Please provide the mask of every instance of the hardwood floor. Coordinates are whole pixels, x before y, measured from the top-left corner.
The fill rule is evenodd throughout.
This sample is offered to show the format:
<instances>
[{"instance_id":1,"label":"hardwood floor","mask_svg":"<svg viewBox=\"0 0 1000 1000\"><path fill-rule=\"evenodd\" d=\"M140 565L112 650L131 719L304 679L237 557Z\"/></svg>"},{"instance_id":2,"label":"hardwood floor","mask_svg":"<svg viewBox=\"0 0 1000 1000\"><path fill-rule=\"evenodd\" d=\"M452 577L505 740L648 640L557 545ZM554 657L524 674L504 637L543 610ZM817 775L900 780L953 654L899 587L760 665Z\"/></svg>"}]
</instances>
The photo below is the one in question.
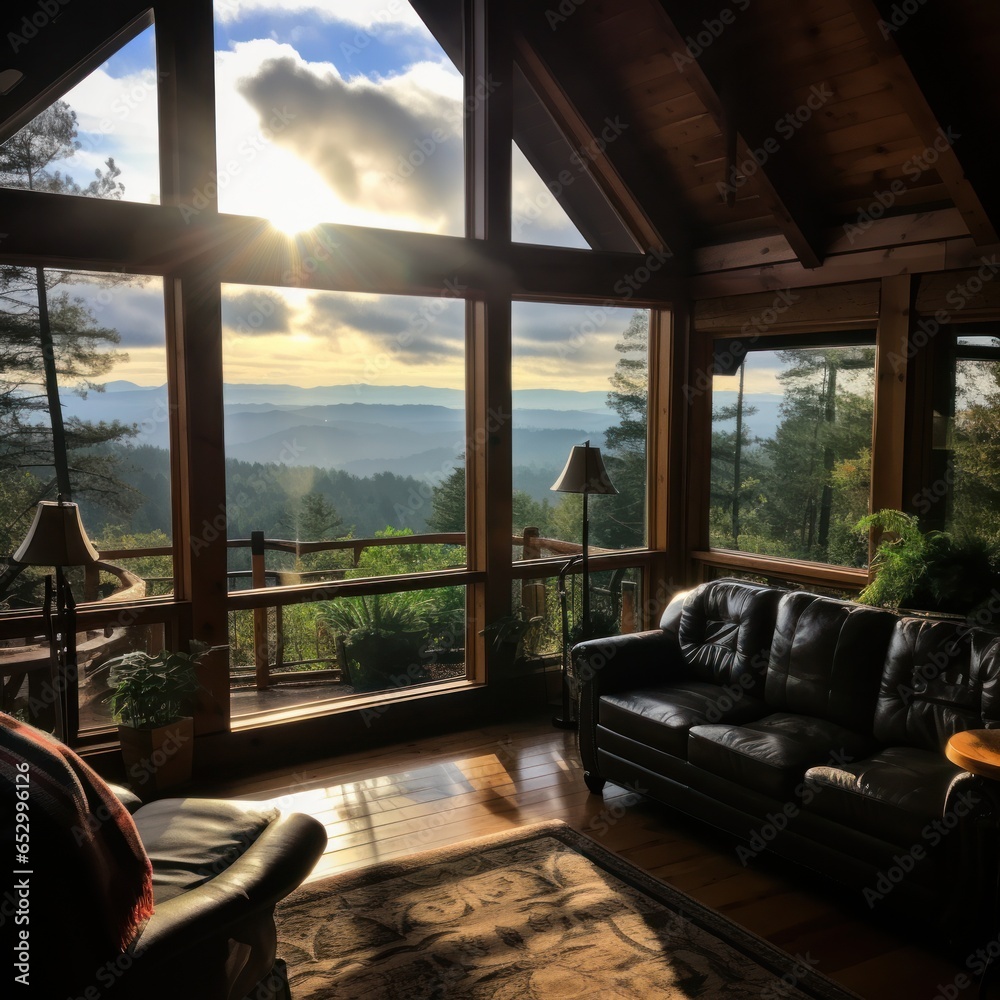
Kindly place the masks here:
<instances>
[{"instance_id":1,"label":"hardwood floor","mask_svg":"<svg viewBox=\"0 0 1000 1000\"><path fill-rule=\"evenodd\" d=\"M615 786L607 785L602 798L590 795L583 784L573 733L552 729L544 719L466 731L262 773L202 789L213 794L280 802L283 807L312 813L327 826L331 843L311 879L410 853L557 817L649 872L721 912L869 1000L932 1000L975 996L974 987L952 992L960 967L872 922L857 903L839 898L829 887L811 885L806 873L780 861L759 859L745 868L735 854L736 841Z\"/></svg>"}]
</instances>

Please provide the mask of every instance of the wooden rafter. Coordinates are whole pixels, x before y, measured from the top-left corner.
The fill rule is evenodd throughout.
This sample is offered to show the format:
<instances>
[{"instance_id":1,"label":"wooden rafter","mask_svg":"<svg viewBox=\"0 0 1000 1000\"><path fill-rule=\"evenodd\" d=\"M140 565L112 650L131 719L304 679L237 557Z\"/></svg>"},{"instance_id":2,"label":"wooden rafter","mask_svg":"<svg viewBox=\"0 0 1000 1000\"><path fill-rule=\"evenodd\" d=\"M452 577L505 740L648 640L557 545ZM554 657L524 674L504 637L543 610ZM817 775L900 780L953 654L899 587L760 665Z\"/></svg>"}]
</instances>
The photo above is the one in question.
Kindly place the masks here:
<instances>
[{"instance_id":1,"label":"wooden rafter","mask_svg":"<svg viewBox=\"0 0 1000 1000\"><path fill-rule=\"evenodd\" d=\"M759 167L754 176L754 181L760 194L802 266L809 269L821 266L823 258L822 230L811 218L815 213L814 200L803 183L801 176L786 166L788 157L778 155ZM762 148L769 137L745 117L739 117L731 101L724 101L721 95L725 89L724 81L709 75L705 61L691 56L690 62L686 62L684 75L692 89L718 127L730 149L735 142L736 162L744 162L753 156L752 149ZM689 52L684 33L678 26L677 17L684 13L666 0L652 0L669 45L674 52Z\"/></svg>"},{"instance_id":2,"label":"wooden rafter","mask_svg":"<svg viewBox=\"0 0 1000 1000\"><path fill-rule=\"evenodd\" d=\"M985 207L978 192L968 178L958 151L948 135L949 122L941 122L895 39L895 31L886 31L887 22L874 0L850 0L851 7L879 61L880 66L891 83L892 88L928 150L934 150L933 167L945 185L953 202L961 213L971 235L978 246L987 246L1000 242L997 224Z\"/></svg>"},{"instance_id":3,"label":"wooden rafter","mask_svg":"<svg viewBox=\"0 0 1000 1000\"><path fill-rule=\"evenodd\" d=\"M515 35L515 50L518 64L528 82L545 105L560 130L575 150L587 150L585 162L590 173L625 224L644 249L668 248L669 240L636 200L606 149L601 149L594 143L594 136L589 126L535 47L522 35Z\"/></svg>"}]
</instances>

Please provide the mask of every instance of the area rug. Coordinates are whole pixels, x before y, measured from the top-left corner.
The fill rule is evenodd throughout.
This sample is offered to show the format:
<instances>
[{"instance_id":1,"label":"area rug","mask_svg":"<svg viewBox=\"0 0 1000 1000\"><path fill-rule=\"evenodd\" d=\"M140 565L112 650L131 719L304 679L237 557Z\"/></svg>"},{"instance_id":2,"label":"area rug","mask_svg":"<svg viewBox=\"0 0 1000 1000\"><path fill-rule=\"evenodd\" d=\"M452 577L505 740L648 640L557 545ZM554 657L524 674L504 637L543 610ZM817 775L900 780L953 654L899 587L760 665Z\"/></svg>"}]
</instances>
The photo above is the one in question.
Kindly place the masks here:
<instances>
[{"instance_id":1,"label":"area rug","mask_svg":"<svg viewBox=\"0 0 1000 1000\"><path fill-rule=\"evenodd\" d=\"M349 872L302 887L277 907L278 954L286 960L294 1000L417 1000L421 998L475 998L479 1000L549 1000L581 997L603 1000L715 998L845 1000L855 996L815 971L811 955L789 956L674 889L640 871L562 823L553 822Z\"/></svg>"}]
</instances>

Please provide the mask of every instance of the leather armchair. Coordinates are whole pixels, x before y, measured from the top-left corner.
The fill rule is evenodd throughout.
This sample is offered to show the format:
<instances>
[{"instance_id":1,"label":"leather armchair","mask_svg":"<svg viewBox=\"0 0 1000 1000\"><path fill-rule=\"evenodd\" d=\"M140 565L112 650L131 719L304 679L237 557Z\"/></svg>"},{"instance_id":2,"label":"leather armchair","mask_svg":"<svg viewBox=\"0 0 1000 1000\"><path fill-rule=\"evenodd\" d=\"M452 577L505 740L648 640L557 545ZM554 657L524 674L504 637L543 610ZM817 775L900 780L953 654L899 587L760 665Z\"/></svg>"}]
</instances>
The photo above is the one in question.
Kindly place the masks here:
<instances>
[{"instance_id":1,"label":"leather armchair","mask_svg":"<svg viewBox=\"0 0 1000 1000\"><path fill-rule=\"evenodd\" d=\"M30 901L30 987L20 995L56 1000L238 1000L268 1000L289 995L280 962L276 964L275 904L303 881L327 847L324 825L304 814L286 814L263 803L204 798L163 799L144 805L128 790L111 788L132 815L142 848L151 863L154 911L125 950L110 950L95 917L94 873L79 870L80 855L70 848L81 832L50 820L44 807L45 758L43 750L32 747L31 770L34 785L30 813L31 852ZM9 890L9 874L0 884L0 938L5 955L13 954L18 932L16 898ZM0 767L0 797L3 801L0 847L6 860L15 857L14 787ZM83 822L97 826L109 818L90 812ZM0 746L0 764L11 756L10 744ZM11 738L0 727L0 738Z\"/></svg>"}]
</instances>

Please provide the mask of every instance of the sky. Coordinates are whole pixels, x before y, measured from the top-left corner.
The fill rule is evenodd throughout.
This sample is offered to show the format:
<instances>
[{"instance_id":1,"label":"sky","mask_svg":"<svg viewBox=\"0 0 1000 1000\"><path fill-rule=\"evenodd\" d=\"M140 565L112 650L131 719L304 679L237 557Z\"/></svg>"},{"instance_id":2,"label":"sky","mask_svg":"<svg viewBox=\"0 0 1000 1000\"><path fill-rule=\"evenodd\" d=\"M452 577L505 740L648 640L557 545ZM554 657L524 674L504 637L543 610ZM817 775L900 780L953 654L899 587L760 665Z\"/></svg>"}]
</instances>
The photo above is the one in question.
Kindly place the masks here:
<instances>
[{"instance_id":1,"label":"sky","mask_svg":"<svg viewBox=\"0 0 1000 1000\"><path fill-rule=\"evenodd\" d=\"M264 217L289 233L325 221L455 235L464 233L463 90L458 71L405 0L216 0L216 83L220 210ZM463 311L457 301L229 286L224 289L225 380L316 385L360 382L463 386ZM131 41L64 97L78 115L81 149L61 167L85 185L112 155L120 169L126 200L158 203L157 115L154 25ZM514 307L514 383L520 388L606 389L618 355L613 348L632 311L587 309L579 306L519 304ZM97 306L101 324L117 327L130 357L112 375L148 386L165 378L162 291L159 281L108 289L83 281L74 292ZM582 248L587 245L516 147L512 148L514 228L519 240Z\"/></svg>"}]
</instances>

